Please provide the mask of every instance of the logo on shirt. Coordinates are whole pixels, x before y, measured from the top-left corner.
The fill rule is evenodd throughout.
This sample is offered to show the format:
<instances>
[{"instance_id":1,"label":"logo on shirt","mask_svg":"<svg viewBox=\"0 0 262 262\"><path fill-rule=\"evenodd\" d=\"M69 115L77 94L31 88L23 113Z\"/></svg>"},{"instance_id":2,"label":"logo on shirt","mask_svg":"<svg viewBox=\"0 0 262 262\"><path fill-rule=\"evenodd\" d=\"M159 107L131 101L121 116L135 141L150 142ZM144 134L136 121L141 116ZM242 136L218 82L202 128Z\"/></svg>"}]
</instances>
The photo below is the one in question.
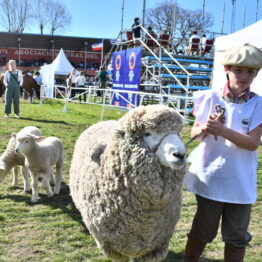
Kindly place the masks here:
<instances>
[{"instance_id":1,"label":"logo on shirt","mask_svg":"<svg viewBox=\"0 0 262 262\"><path fill-rule=\"evenodd\" d=\"M242 129L247 130L248 130L250 123L251 118L244 118L241 120L242 128Z\"/></svg>"}]
</instances>

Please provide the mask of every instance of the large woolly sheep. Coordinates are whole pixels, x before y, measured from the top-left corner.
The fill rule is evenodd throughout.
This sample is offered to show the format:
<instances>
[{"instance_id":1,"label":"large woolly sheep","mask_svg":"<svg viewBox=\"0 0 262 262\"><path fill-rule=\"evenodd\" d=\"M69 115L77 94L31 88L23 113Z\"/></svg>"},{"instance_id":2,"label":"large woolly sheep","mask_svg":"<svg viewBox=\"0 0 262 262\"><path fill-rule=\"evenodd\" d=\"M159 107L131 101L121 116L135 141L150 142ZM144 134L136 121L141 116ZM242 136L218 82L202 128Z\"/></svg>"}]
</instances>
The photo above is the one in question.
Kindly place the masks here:
<instances>
[{"instance_id":1,"label":"large woolly sheep","mask_svg":"<svg viewBox=\"0 0 262 262\"><path fill-rule=\"evenodd\" d=\"M29 170L24 166L25 159L23 155L19 155L15 153L15 149L16 141L15 137L12 136L9 141L7 146L3 154L1 155L0 160L0 181L4 181L3 180L7 175L13 168L13 181L12 185L16 187L18 183L18 180L19 166L21 166L21 172L23 176L24 182L24 191L29 191L30 189L29 174ZM25 127L18 132L18 134L32 134L40 136L41 135L41 131L36 127L32 126L27 126L29 127Z\"/></svg>"},{"instance_id":2,"label":"large woolly sheep","mask_svg":"<svg viewBox=\"0 0 262 262\"><path fill-rule=\"evenodd\" d=\"M32 193L31 202L35 203L39 200L38 193L38 180L42 185L45 190L46 190L48 197L52 197L55 194L59 194L61 185L63 164L63 144L58 138L54 137L50 137L46 138L32 135L16 135L16 145L15 150L17 154L23 154L25 157L25 165L29 170L31 175L32 181ZM53 191L50 185L50 180L53 175L52 166L56 164L56 175L54 181L55 182L54 193Z\"/></svg>"},{"instance_id":3,"label":"large woolly sheep","mask_svg":"<svg viewBox=\"0 0 262 262\"><path fill-rule=\"evenodd\" d=\"M135 258L141 261L156 262L161 261L167 256L169 243L180 215L182 182L185 171L185 148L179 136L183 125L183 118L173 109L159 105L139 107L131 111L118 121L111 121L101 122L92 126L82 133L76 143L70 170L70 190L74 203L81 213L83 221L96 240L98 247L110 258L118 262L128 261L129 258Z\"/></svg>"}]
</instances>

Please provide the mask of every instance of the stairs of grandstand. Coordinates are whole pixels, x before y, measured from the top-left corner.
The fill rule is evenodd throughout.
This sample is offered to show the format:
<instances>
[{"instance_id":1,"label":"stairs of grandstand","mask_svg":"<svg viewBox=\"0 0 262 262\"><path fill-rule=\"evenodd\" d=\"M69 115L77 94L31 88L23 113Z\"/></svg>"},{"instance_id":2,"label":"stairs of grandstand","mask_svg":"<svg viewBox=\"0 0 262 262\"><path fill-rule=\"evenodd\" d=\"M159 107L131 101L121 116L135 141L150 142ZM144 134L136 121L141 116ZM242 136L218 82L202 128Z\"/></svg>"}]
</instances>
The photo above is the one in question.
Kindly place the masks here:
<instances>
[{"instance_id":1,"label":"stairs of grandstand","mask_svg":"<svg viewBox=\"0 0 262 262\"><path fill-rule=\"evenodd\" d=\"M172 55L173 58L164 56L157 59L155 56L149 55L146 51L142 58L142 63L143 67L142 72L141 83L144 87L145 91L156 91L156 92L161 90L169 94L184 94L186 93L190 96L194 91L198 90L202 90L209 89L212 72L213 60L212 58L190 56L176 55ZM154 87L149 85L154 83Z\"/></svg>"}]
</instances>

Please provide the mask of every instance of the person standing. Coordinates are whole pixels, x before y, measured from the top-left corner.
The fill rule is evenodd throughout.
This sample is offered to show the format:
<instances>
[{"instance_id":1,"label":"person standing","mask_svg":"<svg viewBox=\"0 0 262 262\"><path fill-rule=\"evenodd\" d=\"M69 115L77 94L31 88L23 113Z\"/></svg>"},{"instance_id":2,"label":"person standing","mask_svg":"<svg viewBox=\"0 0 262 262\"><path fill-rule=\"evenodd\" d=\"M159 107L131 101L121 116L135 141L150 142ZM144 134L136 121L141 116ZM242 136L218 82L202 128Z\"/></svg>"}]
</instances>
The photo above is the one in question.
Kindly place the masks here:
<instances>
[{"instance_id":1,"label":"person standing","mask_svg":"<svg viewBox=\"0 0 262 262\"><path fill-rule=\"evenodd\" d=\"M132 30L134 42L135 47L136 46L140 45L140 41L136 39L141 38L141 32L140 21L139 17L136 17L134 20L134 24L132 26Z\"/></svg>"},{"instance_id":2,"label":"person standing","mask_svg":"<svg viewBox=\"0 0 262 262\"><path fill-rule=\"evenodd\" d=\"M73 69L70 74L68 80L69 78L69 85L71 92L71 97L74 99L76 92L76 91L77 90L73 89L77 87L77 76L76 69Z\"/></svg>"},{"instance_id":3,"label":"person standing","mask_svg":"<svg viewBox=\"0 0 262 262\"><path fill-rule=\"evenodd\" d=\"M262 51L251 45L245 44L240 46L236 46L226 51L222 62L228 81L221 90L209 90L195 95L194 108L196 119L191 132L192 137L198 134L202 142L190 155L191 165L184 181L186 188L196 195L197 209L187 241L184 258L184 262L198 261L207 243L211 243L216 236L221 219L221 228L222 238L225 243L224 250L224 262L240 262L244 261L246 247L251 240L251 236L248 231L252 205L256 200L257 195L256 190L257 168L258 163L256 150L259 146L262 133L262 97L250 91L250 86L262 67ZM224 111L224 117L220 117Z\"/></svg>"},{"instance_id":4,"label":"person standing","mask_svg":"<svg viewBox=\"0 0 262 262\"><path fill-rule=\"evenodd\" d=\"M86 101L86 90L81 90L81 88L85 88L86 78L84 74L84 72L81 72L79 76L77 78L77 87L78 85L80 95L79 96L79 100L81 103L81 99L82 95L80 94L84 93L83 95L85 103Z\"/></svg>"},{"instance_id":5,"label":"person standing","mask_svg":"<svg viewBox=\"0 0 262 262\"><path fill-rule=\"evenodd\" d=\"M107 72L104 67L100 67L100 72L98 73L99 83L99 88L101 89L106 89L107 73ZM97 95L102 97L103 95L103 90L101 92L100 89L97 93Z\"/></svg>"},{"instance_id":6,"label":"person standing","mask_svg":"<svg viewBox=\"0 0 262 262\"><path fill-rule=\"evenodd\" d=\"M37 86L36 93L37 98L40 99L40 93L42 82L42 78L39 72L36 72L34 76L33 77L33 78L36 82Z\"/></svg>"},{"instance_id":7,"label":"person standing","mask_svg":"<svg viewBox=\"0 0 262 262\"><path fill-rule=\"evenodd\" d=\"M16 119L17 118L19 118L20 109L19 105L20 93L20 88L23 84L23 79L22 72L16 68L16 61L14 60L9 60L8 64L9 70L5 72L4 78L3 81L6 87L5 100L5 106L4 110L5 114L5 117L9 117L9 116L11 112L11 107L13 101L14 107L14 111Z\"/></svg>"}]
</instances>

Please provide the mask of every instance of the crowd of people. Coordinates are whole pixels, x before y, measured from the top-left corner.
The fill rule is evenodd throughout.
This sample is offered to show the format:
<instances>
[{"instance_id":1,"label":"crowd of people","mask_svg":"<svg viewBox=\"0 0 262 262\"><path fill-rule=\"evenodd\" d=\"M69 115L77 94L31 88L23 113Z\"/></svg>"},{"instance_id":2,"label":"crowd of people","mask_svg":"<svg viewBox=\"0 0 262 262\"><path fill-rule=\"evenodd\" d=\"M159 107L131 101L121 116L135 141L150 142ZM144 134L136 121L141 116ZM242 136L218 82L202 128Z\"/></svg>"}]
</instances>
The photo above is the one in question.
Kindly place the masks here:
<instances>
[{"instance_id":1,"label":"crowd of people","mask_svg":"<svg viewBox=\"0 0 262 262\"><path fill-rule=\"evenodd\" d=\"M177 54L194 55L199 55L203 56L207 53L209 53L213 46L213 39L209 39L204 32L200 37L197 31L193 31L190 36L187 44L184 48L179 50ZM159 48L151 37L155 38L163 47L169 50L172 50L171 38L167 31L163 29L159 32L159 35L156 34L153 29L152 26L148 26L146 31L145 38L145 42L149 48L151 48L154 52L158 52ZM140 42L138 39L142 38L142 30L139 17L136 17L132 26L132 31L133 45L130 46L139 46Z\"/></svg>"}]
</instances>

